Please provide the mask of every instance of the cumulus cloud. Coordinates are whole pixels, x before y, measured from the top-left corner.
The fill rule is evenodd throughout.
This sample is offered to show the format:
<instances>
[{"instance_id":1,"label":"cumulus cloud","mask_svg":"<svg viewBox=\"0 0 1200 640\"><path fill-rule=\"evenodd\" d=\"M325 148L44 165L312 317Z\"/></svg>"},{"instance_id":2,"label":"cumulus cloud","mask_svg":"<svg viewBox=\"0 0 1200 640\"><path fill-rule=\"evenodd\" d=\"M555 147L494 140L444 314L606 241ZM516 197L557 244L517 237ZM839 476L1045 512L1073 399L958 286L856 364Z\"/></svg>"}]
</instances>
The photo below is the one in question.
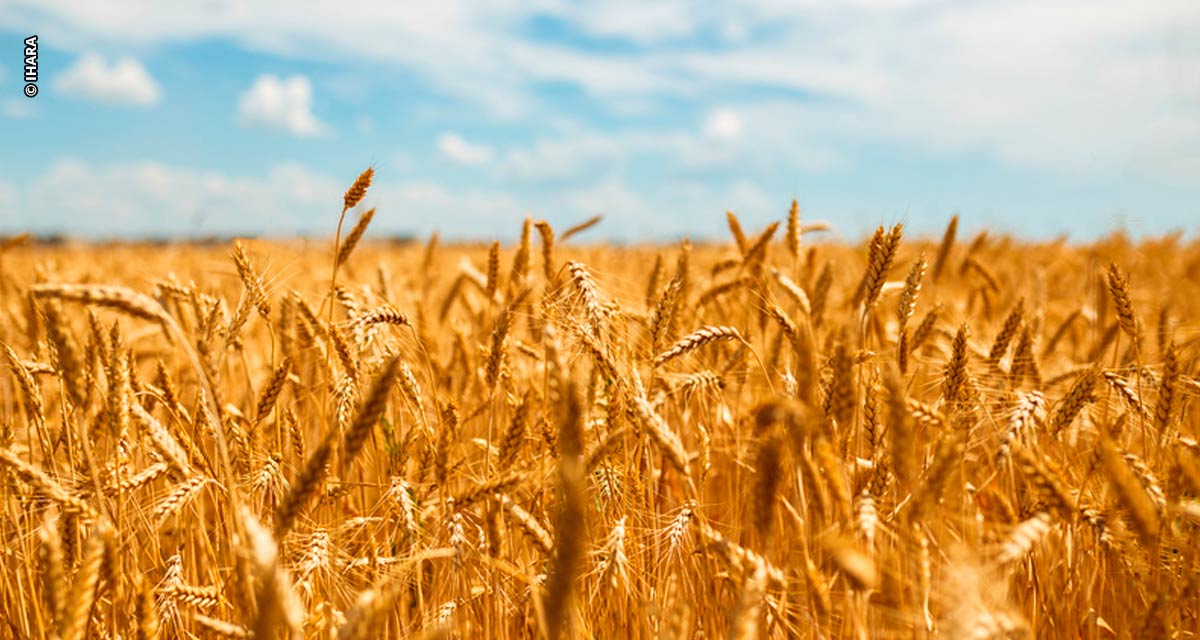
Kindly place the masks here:
<instances>
[{"instance_id":1,"label":"cumulus cloud","mask_svg":"<svg viewBox=\"0 0 1200 640\"><path fill-rule=\"evenodd\" d=\"M742 119L735 110L727 108L720 108L709 113L704 124L704 131L707 136L720 140L733 140L740 137L744 127Z\"/></svg>"},{"instance_id":2,"label":"cumulus cloud","mask_svg":"<svg viewBox=\"0 0 1200 640\"><path fill-rule=\"evenodd\" d=\"M280 130L299 136L309 137L324 134L328 129L312 112L313 91L311 82L306 76L298 75L282 78L269 74L265 74L258 77L254 82L238 99L236 119L241 126Z\"/></svg>"},{"instance_id":3,"label":"cumulus cloud","mask_svg":"<svg viewBox=\"0 0 1200 640\"><path fill-rule=\"evenodd\" d=\"M108 63L101 55L89 52L78 58L74 64L65 71L57 81L57 88L63 93L90 101L144 107L153 106L161 100L162 92L159 86L140 62L131 58L125 58Z\"/></svg>"},{"instance_id":4,"label":"cumulus cloud","mask_svg":"<svg viewBox=\"0 0 1200 640\"><path fill-rule=\"evenodd\" d=\"M481 165L489 163L492 159L495 153L493 148L487 145L471 143L457 133L452 131L441 134L436 141L437 150L442 156L454 162L465 165Z\"/></svg>"}]
</instances>

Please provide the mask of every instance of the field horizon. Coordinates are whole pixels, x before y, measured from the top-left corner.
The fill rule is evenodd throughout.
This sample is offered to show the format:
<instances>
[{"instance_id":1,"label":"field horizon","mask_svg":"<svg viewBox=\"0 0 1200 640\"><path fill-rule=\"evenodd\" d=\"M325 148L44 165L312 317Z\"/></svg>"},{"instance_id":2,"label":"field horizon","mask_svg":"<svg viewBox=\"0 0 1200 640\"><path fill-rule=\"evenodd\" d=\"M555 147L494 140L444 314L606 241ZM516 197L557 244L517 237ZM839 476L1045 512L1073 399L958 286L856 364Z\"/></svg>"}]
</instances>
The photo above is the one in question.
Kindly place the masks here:
<instances>
[{"instance_id":1,"label":"field horizon","mask_svg":"<svg viewBox=\"0 0 1200 640\"><path fill-rule=\"evenodd\" d=\"M0 244L12 241L14 250L17 246L34 247L193 246L221 248L240 241L287 246L298 245L308 251L331 250L335 234L307 234L231 233L209 234L133 234L105 237L49 232L12 231L0 234ZM1014 242L1029 246L1060 245L1076 248L1114 243L1147 244L1174 242L1188 245L1200 242L1200 231L1181 228L1156 234L1142 234L1133 229L1116 226L1091 238L1066 233L1028 236L1008 231L998 231L982 218L972 223L972 219L955 214L946 217L960 220L960 229L971 238L985 232L994 241ZM487 246L498 240L504 248L515 247L520 241L519 226L508 234L454 235L405 233L395 234L379 233L363 240L363 246L423 246L434 235L446 246L472 247ZM577 247L655 248L668 249L686 241L695 246L718 246L727 243L728 239L716 234L689 235L683 234L662 237L616 240L605 236L602 229L581 234L572 244ZM822 218L820 231L809 231L805 242L811 246L861 245L869 240L874 230L859 234L842 235L835 221ZM892 220L883 226L899 224L905 227L906 241L933 244L940 242L944 229L922 233L912 233L902 220ZM713 213L714 218L724 217Z\"/></svg>"}]
</instances>

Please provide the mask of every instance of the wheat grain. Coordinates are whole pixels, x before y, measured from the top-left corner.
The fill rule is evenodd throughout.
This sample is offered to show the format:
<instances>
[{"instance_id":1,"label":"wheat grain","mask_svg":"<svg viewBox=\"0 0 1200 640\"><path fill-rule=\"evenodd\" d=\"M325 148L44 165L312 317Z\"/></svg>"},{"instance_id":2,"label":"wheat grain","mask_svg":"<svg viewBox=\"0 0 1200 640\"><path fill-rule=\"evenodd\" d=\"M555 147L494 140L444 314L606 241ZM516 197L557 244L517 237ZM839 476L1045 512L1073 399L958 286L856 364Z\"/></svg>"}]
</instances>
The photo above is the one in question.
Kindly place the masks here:
<instances>
[{"instance_id":1,"label":"wheat grain","mask_svg":"<svg viewBox=\"0 0 1200 640\"><path fill-rule=\"evenodd\" d=\"M86 502L70 493L61 485L39 468L23 461L8 449L0 449L0 462L10 469L23 481L70 512L81 514L89 518L94 518L97 514L94 508Z\"/></svg>"},{"instance_id":2,"label":"wheat grain","mask_svg":"<svg viewBox=\"0 0 1200 640\"><path fill-rule=\"evenodd\" d=\"M378 422L386 407L386 402L399 374L399 358L392 358L384 366L382 371L373 384L353 422L346 431L342 448L342 468L343 474L353 462L365 443L367 438Z\"/></svg>"},{"instance_id":3,"label":"wheat grain","mask_svg":"<svg viewBox=\"0 0 1200 640\"><path fill-rule=\"evenodd\" d=\"M1167 348L1164 355L1162 379L1159 388L1158 399L1155 406L1154 419L1155 428L1161 436L1166 436L1172 426L1177 409L1179 392L1178 387L1181 374L1178 359L1178 350L1173 341Z\"/></svg>"},{"instance_id":4,"label":"wheat grain","mask_svg":"<svg viewBox=\"0 0 1200 640\"><path fill-rule=\"evenodd\" d=\"M1156 546L1159 535L1160 521L1156 507L1139 480L1130 468L1115 445L1107 438L1102 438L1099 445L1101 459L1105 473L1121 505L1129 512L1142 543L1147 546Z\"/></svg>"},{"instance_id":5,"label":"wheat grain","mask_svg":"<svg viewBox=\"0 0 1200 640\"><path fill-rule=\"evenodd\" d=\"M113 531L108 523L101 521L94 526L85 545L84 555L70 591L70 595L63 610L62 639L67 640L82 640L85 636L92 609L97 597L97 589L102 577L102 565L107 562L112 562L111 549Z\"/></svg>"},{"instance_id":6,"label":"wheat grain","mask_svg":"<svg viewBox=\"0 0 1200 640\"><path fill-rule=\"evenodd\" d=\"M34 295L47 298L60 299L115 309L132 316L165 324L171 322L165 311L151 298L124 287L95 285L69 284L42 284L33 286Z\"/></svg>"},{"instance_id":7,"label":"wheat grain","mask_svg":"<svg viewBox=\"0 0 1200 640\"><path fill-rule=\"evenodd\" d=\"M934 282L938 282L944 269L956 239L959 220L958 215L953 215L950 220L945 231L933 264L932 273L932 278Z\"/></svg>"},{"instance_id":8,"label":"wheat grain","mask_svg":"<svg viewBox=\"0 0 1200 640\"><path fill-rule=\"evenodd\" d=\"M1121 330L1133 340L1138 340L1137 322L1134 313L1128 281L1115 264L1110 264L1107 274L1109 292L1112 298Z\"/></svg>"},{"instance_id":9,"label":"wheat grain","mask_svg":"<svg viewBox=\"0 0 1200 640\"><path fill-rule=\"evenodd\" d=\"M654 358L654 365L659 366L671 360L686 354L712 342L736 340L740 342L746 342L740 332L735 328L727 326L705 326L685 336Z\"/></svg>"},{"instance_id":10,"label":"wheat grain","mask_svg":"<svg viewBox=\"0 0 1200 640\"><path fill-rule=\"evenodd\" d=\"M350 209L357 205L365 196L371 184L374 177L374 171L373 167L369 167L359 175L351 186L344 194L344 209Z\"/></svg>"},{"instance_id":11,"label":"wheat grain","mask_svg":"<svg viewBox=\"0 0 1200 640\"><path fill-rule=\"evenodd\" d=\"M336 262L339 266L347 262L349 258L365 233L367 227L375 215L376 208L371 208L362 214L338 250L336 258Z\"/></svg>"}]
</instances>

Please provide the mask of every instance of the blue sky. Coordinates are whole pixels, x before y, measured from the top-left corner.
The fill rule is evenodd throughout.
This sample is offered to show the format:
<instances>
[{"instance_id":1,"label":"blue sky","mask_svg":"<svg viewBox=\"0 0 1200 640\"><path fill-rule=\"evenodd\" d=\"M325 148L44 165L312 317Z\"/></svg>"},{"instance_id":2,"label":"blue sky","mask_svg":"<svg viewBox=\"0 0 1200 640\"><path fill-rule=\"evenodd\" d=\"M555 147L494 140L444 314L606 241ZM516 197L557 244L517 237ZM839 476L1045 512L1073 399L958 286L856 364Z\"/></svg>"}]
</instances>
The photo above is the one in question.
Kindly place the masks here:
<instances>
[{"instance_id":1,"label":"blue sky","mask_svg":"<svg viewBox=\"0 0 1200 640\"><path fill-rule=\"evenodd\" d=\"M882 223L903 222L915 233L937 233L956 211L968 230L986 227L1037 237L1091 238L1120 226L1139 236L1200 229L1200 5L1192 0L1136 2L853 0L848 2L749 0L720 3L536 0L340 3L215 0L187 3L135 1L9 0L0 3L0 38L10 60L0 60L0 233L67 230L99 236L162 234L332 234L344 188L369 164L378 178L365 204L378 207L373 232L512 239L526 213L564 225L604 212L596 240L720 236L728 209L756 227L781 218L795 196L806 218L829 220L844 237L857 237ZM39 96L23 97L21 39L39 35Z\"/></svg>"}]
</instances>

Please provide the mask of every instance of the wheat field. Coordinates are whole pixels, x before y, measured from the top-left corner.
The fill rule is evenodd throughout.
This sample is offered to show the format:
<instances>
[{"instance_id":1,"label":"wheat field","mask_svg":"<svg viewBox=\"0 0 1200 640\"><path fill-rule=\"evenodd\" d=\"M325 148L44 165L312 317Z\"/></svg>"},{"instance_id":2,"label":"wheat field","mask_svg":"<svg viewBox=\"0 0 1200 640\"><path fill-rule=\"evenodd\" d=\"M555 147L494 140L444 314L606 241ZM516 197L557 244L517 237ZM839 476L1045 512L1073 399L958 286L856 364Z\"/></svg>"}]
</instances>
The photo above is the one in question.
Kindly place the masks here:
<instances>
[{"instance_id":1,"label":"wheat field","mask_svg":"<svg viewBox=\"0 0 1200 640\"><path fill-rule=\"evenodd\" d=\"M334 243L238 242L222 246L137 244L41 246L13 237L0 249L0 463L1 531L0 636L19 638L1044 638L1190 638L1200 624L1200 381L1200 244L1175 237L1135 243L1119 235L1091 244L959 236L955 217L942 238L908 238L898 224L857 245L823 240L831 224L809 221L794 207L766 229L744 229L732 213L728 243L621 246L586 245L586 223L568 231L528 218L505 245L371 243L371 211L355 215L372 178L368 171L347 191Z\"/></svg>"}]
</instances>

